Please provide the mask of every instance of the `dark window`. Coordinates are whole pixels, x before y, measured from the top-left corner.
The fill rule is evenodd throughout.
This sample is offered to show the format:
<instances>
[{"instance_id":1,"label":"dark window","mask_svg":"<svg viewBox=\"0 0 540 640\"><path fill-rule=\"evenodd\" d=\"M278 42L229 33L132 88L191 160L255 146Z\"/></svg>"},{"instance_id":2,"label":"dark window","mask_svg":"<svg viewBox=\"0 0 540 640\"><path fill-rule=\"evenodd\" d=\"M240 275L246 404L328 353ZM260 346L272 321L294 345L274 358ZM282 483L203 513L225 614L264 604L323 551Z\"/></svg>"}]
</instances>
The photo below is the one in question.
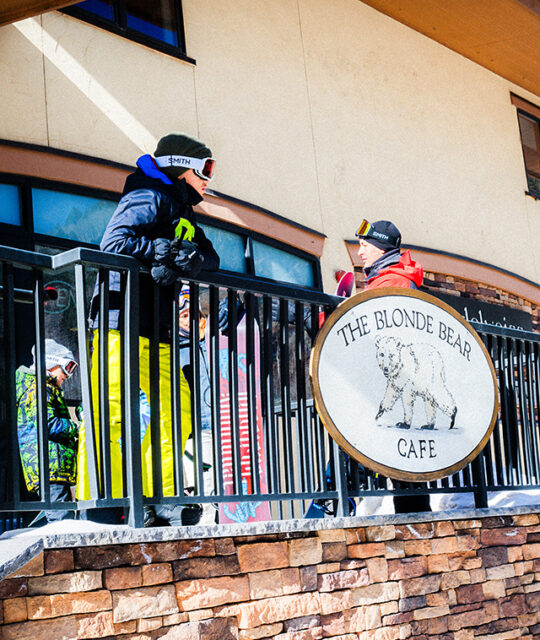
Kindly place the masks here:
<instances>
[{"instance_id":1,"label":"dark window","mask_svg":"<svg viewBox=\"0 0 540 640\"><path fill-rule=\"evenodd\" d=\"M526 174L528 187L528 194L540 200L540 107L521 98L511 93L511 101L517 109L518 121L523 153Z\"/></svg>"},{"instance_id":2,"label":"dark window","mask_svg":"<svg viewBox=\"0 0 540 640\"><path fill-rule=\"evenodd\" d=\"M0 184L0 200L2 204L0 208L0 222L19 226L21 223L21 214L19 190L18 185Z\"/></svg>"},{"instance_id":3,"label":"dark window","mask_svg":"<svg viewBox=\"0 0 540 640\"><path fill-rule=\"evenodd\" d=\"M540 120L534 116L519 110L518 115L520 132L529 191L534 196L540 198Z\"/></svg>"},{"instance_id":4,"label":"dark window","mask_svg":"<svg viewBox=\"0 0 540 640\"><path fill-rule=\"evenodd\" d=\"M68 14L119 34L151 47L192 62L186 55L186 51L181 6L181 0L87 0L66 8L62 11Z\"/></svg>"},{"instance_id":5,"label":"dark window","mask_svg":"<svg viewBox=\"0 0 540 640\"><path fill-rule=\"evenodd\" d=\"M57 252L81 245L97 249L106 226L116 207L119 196L113 193L42 180L30 177L17 177L0 174L0 195L3 205L0 209L0 243L43 251ZM320 266L317 258L307 253L247 229L237 227L229 223L199 215L198 221L220 257L220 270L277 282L284 282L311 289L322 289Z\"/></svg>"},{"instance_id":6,"label":"dark window","mask_svg":"<svg viewBox=\"0 0 540 640\"><path fill-rule=\"evenodd\" d=\"M99 244L104 231L116 207L115 201L46 189L32 188L34 231L40 234L69 239L89 244Z\"/></svg>"}]
</instances>

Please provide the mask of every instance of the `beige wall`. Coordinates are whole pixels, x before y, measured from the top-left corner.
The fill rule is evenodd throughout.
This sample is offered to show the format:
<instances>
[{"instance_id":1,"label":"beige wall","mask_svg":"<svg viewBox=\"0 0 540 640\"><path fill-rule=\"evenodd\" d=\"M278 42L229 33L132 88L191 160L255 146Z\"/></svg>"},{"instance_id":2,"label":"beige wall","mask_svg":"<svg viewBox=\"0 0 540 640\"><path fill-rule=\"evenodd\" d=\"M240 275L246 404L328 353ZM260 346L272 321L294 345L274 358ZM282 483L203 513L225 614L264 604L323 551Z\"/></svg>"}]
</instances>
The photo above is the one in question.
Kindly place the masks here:
<instances>
[{"instance_id":1,"label":"beige wall","mask_svg":"<svg viewBox=\"0 0 540 640\"><path fill-rule=\"evenodd\" d=\"M195 67L56 12L0 29L0 138L37 143L132 164L140 152L152 152L156 138L170 130L185 130L200 135L213 149L220 167L212 187L326 233L323 270L328 286L333 288L333 270L351 265L343 240L351 237L360 218L392 218L402 230L405 242L483 260L540 283L540 251L524 250L523 239L539 238L540 203L524 195L526 185L516 114L509 96L510 90L540 105L540 97L528 94L488 71L355 0L335 0L330 11L326 0L183 0L188 54L197 60Z\"/></svg>"}]
</instances>

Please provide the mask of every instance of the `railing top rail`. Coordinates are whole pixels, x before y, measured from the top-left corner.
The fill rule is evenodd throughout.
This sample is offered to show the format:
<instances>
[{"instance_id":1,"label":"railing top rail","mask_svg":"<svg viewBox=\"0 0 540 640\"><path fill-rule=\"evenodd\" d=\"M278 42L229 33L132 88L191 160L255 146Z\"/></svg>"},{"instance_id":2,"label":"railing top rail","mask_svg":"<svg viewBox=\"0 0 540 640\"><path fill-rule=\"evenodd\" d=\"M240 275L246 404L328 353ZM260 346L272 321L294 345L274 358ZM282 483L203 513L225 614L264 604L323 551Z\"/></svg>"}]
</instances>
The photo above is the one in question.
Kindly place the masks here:
<instances>
[{"instance_id":1,"label":"railing top rail","mask_svg":"<svg viewBox=\"0 0 540 640\"><path fill-rule=\"evenodd\" d=\"M15 265L29 268L33 267L45 269L55 268L53 266L52 256L36 252L20 249L16 249L8 246L0 245L0 261L9 262Z\"/></svg>"},{"instance_id":2,"label":"railing top rail","mask_svg":"<svg viewBox=\"0 0 540 640\"><path fill-rule=\"evenodd\" d=\"M136 270L147 273L148 269L138 260L130 256L99 251L99 250L81 247L74 248L52 256L51 255L0 245L0 260L24 267L58 270L78 264L84 264L88 266L125 270ZM231 288L235 290L293 300L309 304L316 304L334 307L342 301L340 297L286 283L277 283L269 281L255 281L240 274L217 272L202 272L197 279L199 283ZM480 333L540 343L540 334L533 332L473 322L469 323ZM188 277L182 276L182 280L192 280Z\"/></svg>"},{"instance_id":3,"label":"railing top rail","mask_svg":"<svg viewBox=\"0 0 540 640\"><path fill-rule=\"evenodd\" d=\"M534 332L517 329L513 329L505 327L500 327L493 325L474 322L469 322L477 332L485 334L530 341L540 343L540 334Z\"/></svg>"},{"instance_id":4,"label":"railing top rail","mask_svg":"<svg viewBox=\"0 0 540 640\"><path fill-rule=\"evenodd\" d=\"M125 255L103 252L93 249L77 247L55 255L53 257L53 267L56 269L64 268L78 264L84 264L90 266L112 268L128 270L136 270L141 269L141 263L133 257Z\"/></svg>"},{"instance_id":5,"label":"railing top rail","mask_svg":"<svg viewBox=\"0 0 540 640\"><path fill-rule=\"evenodd\" d=\"M279 283L260 281L254 281L241 275L231 273L213 272L202 272L197 278L197 283L220 286L252 293L292 299L310 304L314 304L335 306L342 298L316 291L285 283ZM75 248L53 256L53 267L57 269L64 268L77 264L84 264L99 267L113 268L129 270L138 270L147 273L149 269L134 257L109 253L87 248ZM182 276L182 280L192 280L188 277Z\"/></svg>"}]
</instances>

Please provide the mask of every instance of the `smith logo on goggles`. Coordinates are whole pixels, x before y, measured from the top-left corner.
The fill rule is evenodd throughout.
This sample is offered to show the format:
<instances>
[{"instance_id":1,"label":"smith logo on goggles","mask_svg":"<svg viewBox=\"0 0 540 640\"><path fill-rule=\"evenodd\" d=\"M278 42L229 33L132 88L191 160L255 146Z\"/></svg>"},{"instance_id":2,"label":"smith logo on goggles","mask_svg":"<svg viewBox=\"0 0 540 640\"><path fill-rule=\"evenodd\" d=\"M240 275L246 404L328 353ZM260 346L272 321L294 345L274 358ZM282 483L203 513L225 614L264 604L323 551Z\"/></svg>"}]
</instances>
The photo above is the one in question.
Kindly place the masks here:
<instances>
[{"instance_id":1,"label":"smith logo on goggles","mask_svg":"<svg viewBox=\"0 0 540 640\"><path fill-rule=\"evenodd\" d=\"M208 181L212 179L214 173L215 159L211 158L206 158L202 159L176 155L169 155L167 156L160 156L155 158L155 161L158 167L181 167L187 169L192 169L197 176Z\"/></svg>"},{"instance_id":2,"label":"smith logo on goggles","mask_svg":"<svg viewBox=\"0 0 540 640\"><path fill-rule=\"evenodd\" d=\"M389 235L374 230L370 222L364 219L355 234L359 238L373 238L382 240L388 242L393 242Z\"/></svg>"}]
</instances>

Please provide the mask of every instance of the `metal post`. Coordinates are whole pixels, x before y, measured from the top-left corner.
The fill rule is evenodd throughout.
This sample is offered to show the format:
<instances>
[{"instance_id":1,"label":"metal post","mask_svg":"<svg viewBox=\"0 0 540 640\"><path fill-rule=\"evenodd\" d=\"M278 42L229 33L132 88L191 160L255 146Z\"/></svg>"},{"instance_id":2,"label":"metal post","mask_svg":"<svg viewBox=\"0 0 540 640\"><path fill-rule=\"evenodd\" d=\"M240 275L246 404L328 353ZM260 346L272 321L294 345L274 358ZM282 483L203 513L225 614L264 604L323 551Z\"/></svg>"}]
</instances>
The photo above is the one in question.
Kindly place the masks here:
<instances>
[{"instance_id":1,"label":"metal post","mask_svg":"<svg viewBox=\"0 0 540 640\"><path fill-rule=\"evenodd\" d=\"M7 506L12 505L18 509L20 501L20 493L19 455L17 431L17 415L15 378L16 362L16 330L14 296L14 271L12 265L5 262L2 264L3 280L3 314L4 346L5 361L4 365L5 377L5 383L7 438L7 461L6 488L10 495L3 495L0 499Z\"/></svg>"},{"instance_id":2,"label":"metal post","mask_svg":"<svg viewBox=\"0 0 540 640\"><path fill-rule=\"evenodd\" d=\"M203 466L201 426L201 403L200 370L201 365L200 358L200 345L199 304L199 285L193 282L190 285L190 342L189 344L193 383L191 397L191 407L193 430L192 429L193 449L193 463L195 490L197 495L204 495Z\"/></svg>"},{"instance_id":3,"label":"metal post","mask_svg":"<svg viewBox=\"0 0 540 640\"><path fill-rule=\"evenodd\" d=\"M109 389L109 271L100 268L98 277L100 309L99 308L99 351L98 355L99 397L100 450L101 454L101 484L104 496L108 498L112 498L111 459ZM87 332L78 331L79 338ZM92 428L92 440L95 435ZM83 318L87 316L83 307L84 314ZM83 297L81 304L85 302Z\"/></svg>"},{"instance_id":4,"label":"metal post","mask_svg":"<svg viewBox=\"0 0 540 640\"><path fill-rule=\"evenodd\" d=\"M143 527L144 517L142 486L140 427L139 390L139 338L138 333L139 294L138 271L130 269L127 273L124 302L124 342L123 346L124 372L123 386L124 408L123 414L125 423L126 443L126 465L127 496L130 504L128 523L133 527Z\"/></svg>"},{"instance_id":5,"label":"metal post","mask_svg":"<svg viewBox=\"0 0 540 640\"><path fill-rule=\"evenodd\" d=\"M209 364L210 370L211 396L211 409L213 444L213 465L216 494L220 496L223 495L223 478L221 424L220 411L220 366L219 361L220 357L219 350L219 289L215 287L210 287L209 310L209 315L210 329L209 333L210 345L210 360Z\"/></svg>"},{"instance_id":6,"label":"metal post","mask_svg":"<svg viewBox=\"0 0 540 640\"><path fill-rule=\"evenodd\" d=\"M475 504L476 508L488 508L488 499L486 487L484 464L483 463L483 452L481 452L472 463L473 478L475 487L474 494Z\"/></svg>"},{"instance_id":7,"label":"metal post","mask_svg":"<svg viewBox=\"0 0 540 640\"><path fill-rule=\"evenodd\" d=\"M254 328L255 316L254 312L255 304L254 294L246 293L245 297L246 315L246 367L248 411L250 456L251 478L252 493L260 494L260 480L259 469L260 471L258 438L257 411L256 371Z\"/></svg>"},{"instance_id":8,"label":"metal post","mask_svg":"<svg viewBox=\"0 0 540 640\"><path fill-rule=\"evenodd\" d=\"M153 496L157 503L161 502L163 492L162 471L161 446L160 401L160 311L159 288L157 284L152 283L152 334L150 340L149 368L150 384L150 397L148 398L150 407L150 429L152 464Z\"/></svg>"},{"instance_id":9,"label":"metal post","mask_svg":"<svg viewBox=\"0 0 540 640\"><path fill-rule=\"evenodd\" d=\"M172 308L172 319L171 324L172 328L171 345L171 382L172 426L174 471L175 494L182 496L184 492L183 463L182 434L181 391L181 378L179 334L179 295L181 282L177 281L174 285L174 296Z\"/></svg>"},{"instance_id":10,"label":"metal post","mask_svg":"<svg viewBox=\"0 0 540 640\"><path fill-rule=\"evenodd\" d=\"M85 286L85 267L78 263L74 268L75 272L77 333L79 352L81 388L85 431L90 498L94 500L99 499L98 470L95 437L95 427L92 400L92 393L90 375L90 360L87 340ZM108 322L108 318L100 318L100 325Z\"/></svg>"},{"instance_id":11,"label":"metal post","mask_svg":"<svg viewBox=\"0 0 540 640\"><path fill-rule=\"evenodd\" d=\"M35 362L36 370L37 400L38 448L38 453L40 484L40 498L42 502L50 503L49 448L49 439L47 413L47 401L45 351L44 303L43 284L43 275L41 271L33 270L34 282L34 290L33 294L34 304L35 339Z\"/></svg>"}]
</instances>

